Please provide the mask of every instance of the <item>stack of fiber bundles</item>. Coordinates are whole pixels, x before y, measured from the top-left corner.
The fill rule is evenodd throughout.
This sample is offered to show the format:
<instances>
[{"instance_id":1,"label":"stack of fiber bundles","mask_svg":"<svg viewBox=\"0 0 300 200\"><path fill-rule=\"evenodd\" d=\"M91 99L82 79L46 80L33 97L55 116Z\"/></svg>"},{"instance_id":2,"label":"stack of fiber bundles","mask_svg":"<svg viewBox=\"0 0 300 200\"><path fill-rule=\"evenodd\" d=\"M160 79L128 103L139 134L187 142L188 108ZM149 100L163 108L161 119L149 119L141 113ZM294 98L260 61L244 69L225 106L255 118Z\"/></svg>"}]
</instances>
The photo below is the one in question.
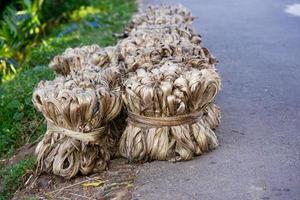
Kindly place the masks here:
<instances>
[{"instance_id":1,"label":"stack of fiber bundles","mask_svg":"<svg viewBox=\"0 0 300 200\"><path fill-rule=\"evenodd\" d=\"M47 122L47 131L42 140L37 146L36 151L39 171L46 171L67 178L73 177L79 173L84 174L88 174L101 171L105 169L112 155L115 153L118 137L112 130L111 125L112 120L117 117L122 107L122 103L120 91L115 82L120 75L114 68L106 68L102 69L95 66L86 66L80 70L75 71L65 76L59 76L52 81L44 81L40 82L33 95L33 102L36 107L44 116Z\"/></svg>"},{"instance_id":2,"label":"stack of fiber bundles","mask_svg":"<svg viewBox=\"0 0 300 200\"><path fill-rule=\"evenodd\" d=\"M51 172L66 178L74 177L77 173L88 174L104 170L112 156L118 152L130 161L169 160L178 161L191 159L218 146L218 140L213 130L218 126L220 119L220 109L212 102L220 89L221 83L220 78L215 68L216 60L207 49L201 46L201 37L190 27L193 20L192 14L183 7L161 6L150 7L144 12L136 14L127 28L128 37L122 40L115 46L103 48L95 45L67 49L62 55L56 55L49 65L58 75L53 81L41 81L33 95L33 102L37 109L42 112L47 122L47 131L36 149L39 171ZM118 122L127 117L127 124ZM123 124L127 127L122 132ZM125 112L120 112L125 106Z\"/></svg>"},{"instance_id":3,"label":"stack of fiber bundles","mask_svg":"<svg viewBox=\"0 0 300 200\"><path fill-rule=\"evenodd\" d=\"M220 118L220 112L218 107L212 103L220 88L220 78L215 69L216 61L206 48L201 47L201 37L194 32L190 26L193 18L189 12L180 7L151 7L143 14L139 13L133 18L128 37L119 42L120 56L128 73L124 84L123 99L128 112L128 124L120 140L120 154L132 161L159 160L188 160L218 146L217 138L212 130L218 126ZM172 15L177 16L172 19Z\"/></svg>"}]
</instances>

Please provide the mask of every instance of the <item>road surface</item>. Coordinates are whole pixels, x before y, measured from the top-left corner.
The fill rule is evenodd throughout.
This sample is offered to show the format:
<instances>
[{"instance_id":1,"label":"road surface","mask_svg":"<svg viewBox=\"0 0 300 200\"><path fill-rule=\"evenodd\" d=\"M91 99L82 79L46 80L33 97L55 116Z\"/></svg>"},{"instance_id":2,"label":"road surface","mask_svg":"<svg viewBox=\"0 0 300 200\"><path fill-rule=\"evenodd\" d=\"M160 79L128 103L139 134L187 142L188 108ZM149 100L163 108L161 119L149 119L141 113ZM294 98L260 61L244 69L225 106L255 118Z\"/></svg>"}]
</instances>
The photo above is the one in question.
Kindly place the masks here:
<instances>
[{"instance_id":1,"label":"road surface","mask_svg":"<svg viewBox=\"0 0 300 200\"><path fill-rule=\"evenodd\" d=\"M212 152L187 162L173 163L159 161L143 164L140 168L139 175L135 183L134 199L149 200L201 199L226 200L254 200L258 199L265 200L281 199L300 200L300 37L300 17L290 15L285 10L288 5L295 3L295 1L285 0L190 0L181 0L182 4L191 10L194 15L198 17L193 26L203 36L203 45L209 49L219 60L218 69L222 77L223 87L216 101L222 110L222 122L217 132L221 146ZM149 0L145 1L152 4L163 3L174 4L181 1L172 1Z\"/></svg>"}]
</instances>

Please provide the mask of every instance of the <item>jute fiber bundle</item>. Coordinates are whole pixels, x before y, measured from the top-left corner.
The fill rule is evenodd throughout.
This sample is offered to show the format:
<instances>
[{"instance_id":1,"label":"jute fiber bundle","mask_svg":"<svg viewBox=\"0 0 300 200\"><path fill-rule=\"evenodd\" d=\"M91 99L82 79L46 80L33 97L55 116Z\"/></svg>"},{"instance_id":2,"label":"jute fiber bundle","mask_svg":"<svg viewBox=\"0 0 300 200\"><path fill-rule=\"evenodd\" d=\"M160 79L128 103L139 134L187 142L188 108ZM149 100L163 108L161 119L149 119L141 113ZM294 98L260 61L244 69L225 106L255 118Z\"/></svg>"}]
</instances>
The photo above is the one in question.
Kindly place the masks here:
<instances>
[{"instance_id":1,"label":"jute fiber bundle","mask_svg":"<svg viewBox=\"0 0 300 200\"><path fill-rule=\"evenodd\" d=\"M74 48L70 48L66 49L62 55L58 55L53 58L49 65L57 74L66 75L75 70L79 70L87 66L93 65L101 67L106 67L116 65L118 62L119 57L118 56L118 51L116 47L111 46L102 48L97 45L88 45L90 46L85 46Z\"/></svg>"},{"instance_id":2,"label":"jute fiber bundle","mask_svg":"<svg viewBox=\"0 0 300 200\"><path fill-rule=\"evenodd\" d=\"M182 25L148 25L144 27L140 26L130 32L128 36L139 38L143 39L144 40L150 37L152 38L156 36L157 39L159 35L160 36L165 38L167 45L168 43L169 45L172 40L178 39L176 40L182 39L186 39L195 44L200 44L201 42L201 36L194 31L191 27L184 24L180 24ZM173 39L168 39L168 37L170 37Z\"/></svg>"},{"instance_id":3,"label":"jute fiber bundle","mask_svg":"<svg viewBox=\"0 0 300 200\"><path fill-rule=\"evenodd\" d=\"M166 5L162 6L150 6L146 9L142 11L139 12L133 16L131 21L128 25L125 32L129 33L133 29L137 28L138 27L144 27L150 25L169 25L171 24L178 25L182 24L191 25L192 22L194 18L192 16L191 12L189 11L185 8L181 6L169 6Z\"/></svg>"},{"instance_id":4,"label":"jute fiber bundle","mask_svg":"<svg viewBox=\"0 0 300 200\"><path fill-rule=\"evenodd\" d=\"M101 171L105 169L115 148L117 139L111 130L111 122L120 112L122 105L120 94L120 90L111 86L118 73L114 74L109 72L110 68L104 69L101 74L93 68L84 68L65 77L61 75L52 81L44 81L40 82L33 95L33 102L37 109L42 112L47 122L47 131L42 139L37 146L36 150L38 165L37 170L49 172L67 178L74 177L77 173L88 174ZM113 74L108 78L106 74Z\"/></svg>"},{"instance_id":5,"label":"jute fiber bundle","mask_svg":"<svg viewBox=\"0 0 300 200\"><path fill-rule=\"evenodd\" d=\"M128 124L121 138L119 149L121 155L132 161L159 160L173 160L177 161L184 160L190 160L196 155L200 155L218 146L218 141L215 134L208 125L210 122L204 122L203 114L207 111L207 107L213 100L220 88L220 80L219 76L214 69L200 69L183 67L181 63L175 63L169 61L146 69L140 68L130 75L128 79L124 82L124 89L123 100L127 108L128 114Z\"/></svg>"},{"instance_id":6,"label":"jute fiber bundle","mask_svg":"<svg viewBox=\"0 0 300 200\"><path fill-rule=\"evenodd\" d=\"M199 40L192 37L193 33L187 29L183 31L173 31L166 27L167 28L156 29L152 31L142 29L133 34L127 38L118 43L118 47L120 50L120 59L124 61L127 71L134 71L141 66L146 65L151 66L157 64L164 59L173 60L184 63L188 67L193 67L201 69L206 68L214 68L217 61L210 53L207 49L201 46Z\"/></svg>"}]
</instances>

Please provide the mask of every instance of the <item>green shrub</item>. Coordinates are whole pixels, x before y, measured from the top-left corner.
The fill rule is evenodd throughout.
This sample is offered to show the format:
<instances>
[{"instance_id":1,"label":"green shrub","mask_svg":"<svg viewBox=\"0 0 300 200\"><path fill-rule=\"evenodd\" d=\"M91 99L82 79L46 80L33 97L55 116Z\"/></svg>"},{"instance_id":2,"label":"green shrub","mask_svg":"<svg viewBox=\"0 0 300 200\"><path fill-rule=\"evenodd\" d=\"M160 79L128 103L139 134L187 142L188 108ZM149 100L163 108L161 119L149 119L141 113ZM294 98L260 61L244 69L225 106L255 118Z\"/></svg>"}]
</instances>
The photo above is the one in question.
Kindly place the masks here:
<instances>
[{"instance_id":1,"label":"green shrub","mask_svg":"<svg viewBox=\"0 0 300 200\"><path fill-rule=\"evenodd\" d=\"M83 5L88 5L90 1L88 0L44 0L44 2L41 9L41 17L42 21L46 21L50 22L52 21L56 21L56 23L62 21L68 21L68 17L69 13Z\"/></svg>"},{"instance_id":2,"label":"green shrub","mask_svg":"<svg viewBox=\"0 0 300 200\"><path fill-rule=\"evenodd\" d=\"M13 3L5 8L2 14L0 22L0 82L11 79L13 75L22 64L28 52L39 43L41 39L45 34L45 30L56 24L63 19L66 21L68 15L67 13L80 6L86 3L88 1L81 0L77 1L73 0L64 1L58 0L21 0L13 2Z\"/></svg>"},{"instance_id":3,"label":"green shrub","mask_svg":"<svg viewBox=\"0 0 300 200\"><path fill-rule=\"evenodd\" d=\"M16 69L19 65L19 62L23 60L25 56L26 49L37 41L40 37L45 25L41 23L40 19L40 15L39 11L44 0L23 0L6 7L2 15L2 19L0 22L0 77L0 81L7 78L11 73L16 73Z\"/></svg>"}]
</instances>

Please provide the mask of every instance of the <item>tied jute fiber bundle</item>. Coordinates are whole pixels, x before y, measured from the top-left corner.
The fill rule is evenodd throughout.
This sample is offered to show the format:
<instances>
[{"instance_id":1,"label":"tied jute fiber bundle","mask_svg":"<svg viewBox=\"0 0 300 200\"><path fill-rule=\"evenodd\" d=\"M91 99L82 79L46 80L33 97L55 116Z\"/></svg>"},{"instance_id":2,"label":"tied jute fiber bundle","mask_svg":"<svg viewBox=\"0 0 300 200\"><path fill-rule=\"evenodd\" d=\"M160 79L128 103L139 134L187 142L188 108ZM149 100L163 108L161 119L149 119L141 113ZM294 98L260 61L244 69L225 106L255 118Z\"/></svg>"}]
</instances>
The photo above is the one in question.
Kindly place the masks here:
<instances>
[{"instance_id":1,"label":"tied jute fiber bundle","mask_svg":"<svg viewBox=\"0 0 300 200\"><path fill-rule=\"evenodd\" d=\"M172 34L168 33L168 28L163 28L159 29L156 29L152 32L147 30L141 29L131 36L119 42L118 47L120 50L120 58L125 64L126 68L128 72L134 71L142 66L143 67L151 66L160 63L160 61L164 59L171 60L184 63L188 67L193 67L201 69L208 68L214 68L217 61L211 53L205 48L201 46L199 40L192 42L193 38L189 37L194 33L189 33L187 29L185 30L184 34L173 32Z\"/></svg>"},{"instance_id":2,"label":"tied jute fiber bundle","mask_svg":"<svg viewBox=\"0 0 300 200\"><path fill-rule=\"evenodd\" d=\"M154 66L150 69L139 69L134 73L130 74L128 79L124 83L124 87L123 100L127 108L128 114L128 124L120 140L119 150L121 155L129 159L129 161L166 160L172 160L176 161L192 159L196 155L200 155L218 146L218 141L216 135L209 126L210 124L215 125L215 120L205 122L203 116L205 112L208 117L207 110L211 114L215 114L213 108L206 108L213 100L220 88L220 80L219 76L214 69L199 69L183 67L181 63L174 63L169 61L160 65Z\"/></svg>"},{"instance_id":3,"label":"tied jute fiber bundle","mask_svg":"<svg viewBox=\"0 0 300 200\"><path fill-rule=\"evenodd\" d=\"M131 20L127 26L125 30L125 33L129 33L134 29L140 27L144 27L150 25L165 25L169 24L180 25L182 24L191 25L192 22L194 18L189 10L181 6L180 6L159 5L161 6L150 6L144 10L141 11L134 15Z\"/></svg>"},{"instance_id":4,"label":"tied jute fiber bundle","mask_svg":"<svg viewBox=\"0 0 300 200\"><path fill-rule=\"evenodd\" d=\"M197 34L191 27L184 24L180 24L182 25L149 25L142 27L140 26L135 29L132 30L129 34L130 37L134 37L143 39L144 40L150 37L153 37L159 39L159 36L164 37L165 41L169 43L176 39L182 39L182 38L186 39L195 44L200 44L202 40L201 39L201 35ZM173 39L168 39L168 37L170 37Z\"/></svg>"},{"instance_id":5,"label":"tied jute fiber bundle","mask_svg":"<svg viewBox=\"0 0 300 200\"><path fill-rule=\"evenodd\" d=\"M90 46L85 46L74 48L69 48L64 51L62 55L58 55L53 58L49 65L57 74L66 75L75 70L79 70L87 66L96 65L94 66L105 67L113 66L118 64L119 55L116 47L110 46L102 48L97 45L88 45Z\"/></svg>"},{"instance_id":6,"label":"tied jute fiber bundle","mask_svg":"<svg viewBox=\"0 0 300 200\"><path fill-rule=\"evenodd\" d=\"M84 175L101 171L105 169L111 157L114 153L117 139L111 128L111 122L119 113L122 106L122 102L119 89L110 86L113 77L105 77L110 68L103 69L103 73L93 71L93 68L85 68L65 77L61 75L52 81L44 81L40 82L33 95L33 102L35 106L44 116L47 122L47 131L42 139L39 143L36 149L38 166L36 170L49 172L67 178L71 178L80 173Z\"/></svg>"}]
</instances>

